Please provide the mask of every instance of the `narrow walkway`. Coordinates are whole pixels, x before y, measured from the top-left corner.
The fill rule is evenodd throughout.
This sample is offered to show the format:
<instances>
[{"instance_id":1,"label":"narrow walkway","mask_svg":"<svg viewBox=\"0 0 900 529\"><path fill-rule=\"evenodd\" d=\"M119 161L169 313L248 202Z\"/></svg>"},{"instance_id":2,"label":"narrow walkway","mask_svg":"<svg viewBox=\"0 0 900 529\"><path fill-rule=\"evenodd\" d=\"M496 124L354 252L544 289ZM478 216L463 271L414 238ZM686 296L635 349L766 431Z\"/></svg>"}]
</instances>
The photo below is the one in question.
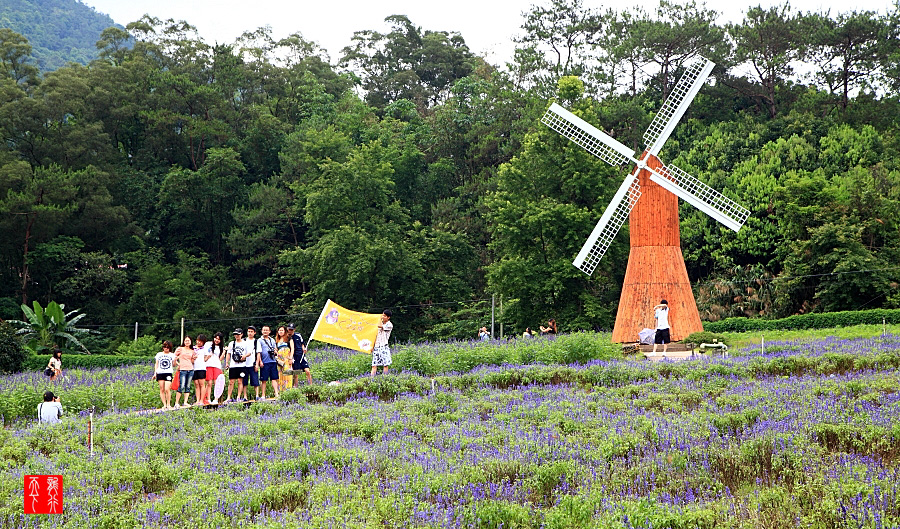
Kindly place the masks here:
<instances>
[{"instance_id":1,"label":"narrow walkway","mask_svg":"<svg viewBox=\"0 0 900 529\"><path fill-rule=\"evenodd\" d=\"M210 410L216 410L223 407L230 406L239 406L248 407L254 403L259 402L281 402L281 399L267 398L265 399L242 401L241 402L233 401L207 405L199 405L182 406L178 408L170 408L166 409L160 408L153 408L133 411L128 414L136 415L149 415L167 412L175 412L188 409L199 408Z\"/></svg>"}]
</instances>

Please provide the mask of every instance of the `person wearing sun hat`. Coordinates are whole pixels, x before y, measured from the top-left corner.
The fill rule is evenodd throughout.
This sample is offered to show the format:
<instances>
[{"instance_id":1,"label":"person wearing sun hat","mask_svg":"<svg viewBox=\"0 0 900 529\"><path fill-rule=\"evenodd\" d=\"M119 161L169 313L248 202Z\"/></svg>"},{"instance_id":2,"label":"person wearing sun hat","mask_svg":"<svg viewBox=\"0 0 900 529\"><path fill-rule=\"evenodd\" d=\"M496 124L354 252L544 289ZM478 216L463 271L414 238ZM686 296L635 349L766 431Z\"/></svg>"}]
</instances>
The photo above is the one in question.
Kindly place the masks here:
<instances>
[{"instance_id":1,"label":"person wearing sun hat","mask_svg":"<svg viewBox=\"0 0 900 529\"><path fill-rule=\"evenodd\" d=\"M230 366L229 371L229 383L225 402L232 402L231 397L232 390L236 381L238 381L238 390L236 398L240 400L242 392L248 379L249 374L249 370L245 363L250 354L248 347L243 337L243 329L237 327L233 332L234 340L225 348Z\"/></svg>"}]
</instances>

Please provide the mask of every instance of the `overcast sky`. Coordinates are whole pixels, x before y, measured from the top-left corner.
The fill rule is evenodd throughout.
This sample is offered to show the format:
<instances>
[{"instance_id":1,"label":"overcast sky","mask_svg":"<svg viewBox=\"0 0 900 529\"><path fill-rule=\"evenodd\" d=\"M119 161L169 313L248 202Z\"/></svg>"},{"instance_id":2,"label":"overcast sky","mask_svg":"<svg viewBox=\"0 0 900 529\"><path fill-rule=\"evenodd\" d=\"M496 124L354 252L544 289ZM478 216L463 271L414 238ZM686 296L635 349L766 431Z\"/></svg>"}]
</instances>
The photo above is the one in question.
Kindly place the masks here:
<instances>
[{"instance_id":1,"label":"overcast sky","mask_svg":"<svg viewBox=\"0 0 900 529\"><path fill-rule=\"evenodd\" d=\"M459 31L473 51L486 57L489 62L500 65L510 60L513 48L511 39L520 32L522 13L534 5L549 5L550 1L508 0L461 0L441 1L405 0L333 0L299 1L276 0L80 0L98 11L110 15L115 22L124 26L146 14L162 19L184 20L197 28L202 39L209 43L232 43L242 32L269 25L275 39L297 32L328 50L334 63L340 56L340 50L349 44L354 31L365 30L387 31L384 17L396 14L407 15L414 24L426 30ZM833 0L788 0L794 10L839 12L853 9L886 12L893 3L889 0L856 0L850 3ZM766 7L783 2L768 0L717 1L707 2L707 6L722 13L720 22L739 21L748 7L758 5ZM590 8L623 10L637 4L632 0L583 0L583 5ZM658 5L657 0L640 4L649 12Z\"/></svg>"}]
</instances>

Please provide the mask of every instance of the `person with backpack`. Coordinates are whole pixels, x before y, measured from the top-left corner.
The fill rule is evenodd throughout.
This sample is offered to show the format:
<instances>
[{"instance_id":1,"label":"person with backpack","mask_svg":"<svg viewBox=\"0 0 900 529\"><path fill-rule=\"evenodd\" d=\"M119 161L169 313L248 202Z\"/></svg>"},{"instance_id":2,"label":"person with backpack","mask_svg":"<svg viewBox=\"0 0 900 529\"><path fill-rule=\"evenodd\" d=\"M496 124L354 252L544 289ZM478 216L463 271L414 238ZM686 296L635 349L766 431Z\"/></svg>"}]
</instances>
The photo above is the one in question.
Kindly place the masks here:
<instances>
[{"instance_id":1,"label":"person with backpack","mask_svg":"<svg viewBox=\"0 0 900 529\"><path fill-rule=\"evenodd\" d=\"M257 366L261 383L261 396L265 400L267 382L271 381L275 399L280 398L278 384L279 376L275 340L270 336L271 330L269 326L266 325L262 327L262 336L257 343Z\"/></svg>"},{"instance_id":2,"label":"person with backpack","mask_svg":"<svg viewBox=\"0 0 900 529\"><path fill-rule=\"evenodd\" d=\"M238 381L238 390L236 399L241 402L241 395L245 388L245 384L249 375L245 360L250 356L249 346L243 338L243 330L237 327L233 332L234 340L230 343L226 349L227 359L229 363L229 382L225 403L232 402L231 395L233 389L236 381Z\"/></svg>"},{"instance_id":3,"label":"person with backpack","mask_svg":"<svg viewBox=\"0 0 900 529\"><path fill-rule=\"evenodd\" d=\"M56 380L61 374L61 369L62 365L61 360L62 352L58 347L53 350L44 374L50 377L50 381Z\"/></svg>"},{"instance_id":4,"label":"person with backpack","mask_svg":"<svg viewBox=\"0 0 900 529\"><path fill-rule=\"evenodd\" d=\"M307 347L300 333L295 331L295 325L291 322L287 327L287 331L292 342L294 355L293 362L294 378L294 386L299 386L299 376L295 373L301 370L305 372L308 384L312 385L312 378L309 364L306 357Z\"/></svg>"},{"instance_id":5,"label":"person with backpack","mask_svg":"<svg viewBox=\"0 0 900 529\"><path fill-rule=\"evenodd\" d=\"M38 418L40 423L49 424L53 424L60 423L63 412L59 397L54 395L53 392L48 390L43 394L43 401L38 406Z\"/></svg>"},{"instance_id":6,"label":"person with backpack","mask_svg":"<svg viewBox=\"0 0 900 529\"><path fill-rule=\"evenodd\" d=\"M162 351L156 354L155 359L155 379L158 381L162 405L162 409L166 410L171 408L171 387L174 375L175 361L175 356L172 350L173 346L170 341L166 340L162 342Z\"/></svg>"}]
</instances>

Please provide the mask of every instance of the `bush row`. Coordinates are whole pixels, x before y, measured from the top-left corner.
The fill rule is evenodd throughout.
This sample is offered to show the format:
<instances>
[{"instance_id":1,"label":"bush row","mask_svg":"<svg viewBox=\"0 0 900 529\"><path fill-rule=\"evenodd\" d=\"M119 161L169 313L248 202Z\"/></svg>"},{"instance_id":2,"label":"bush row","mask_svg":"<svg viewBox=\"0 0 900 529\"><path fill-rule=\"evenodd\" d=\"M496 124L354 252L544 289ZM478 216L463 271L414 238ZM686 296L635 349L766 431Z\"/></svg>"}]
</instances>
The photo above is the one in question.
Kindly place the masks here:
<instances>
[{"instance_id":1,"label":"bush row","mask_svg":"<svg viewBox=\"0 0 900 529\"><path fill-rule=\"evenodd\" d=\"M532 384L546 385L569 384L615 388L650 380L679 379L704 380L722 377L743 379L773 376L823 375L900 368L900 356L890 353L863 355L848 352L827 354L813 357L800 354L767 358L761 357L743 361L712 362L708 363L684 362L678 363L614 362L586 366L560 365L507 365L500 369L488 367L461 373L449 373L435 377L433 386L430 377L408 372L385 376L380 375L373 381L363 378L353 378L336 385L321 384L305 385L284 392L282 398L286 401L326 402L340 404L352 399L375 396L383 400L391 400L405 393L424 395L450 388L465 393L489 386L503 389ZM75 386L64 390L64 406L68 414L76 414L85 410L107 411L111 409L150 408L159 406L158 387L148 377L145 383L116 382L105 385ZM7 424L33 416L45 387L36 386L0 393L0 422Z\"/></svg>"},{"instance_id":2,"label":"bush row","mask_svg":"<svg viewBox=\"0 0 900 529\"><path fill-rule=\"evenodd\" d=\"M874 309L863 311L850 311L793 315L786 318L770 320L764 319L752 319L744 317L729 318L715 322L704 322L704 330L711 333L732 332L820 329L860 325L879 325L884 322L888 324L900 324L900 309Z\"/></svg>"},{"instance_id":3,"label":"bush row","mask_svg":"<svg viewBox=\"0 0 900 529\"><path fill-rule=\"evenodd\" d=\"M828 375L873 370L887 370L900 368L900 356L888 352L864 356L848 352L813 356L797 355L755 358L748 361L659 363L627 362L591 365L586 367L563 365L508 365L501 369L478 369L470 372L440 375L434 378L438 391L449 389L466 393L486 387L505 389L534 384L541 385L576 384L586 387L617 388L653 380L709 380L718 378L747 379L776 376ZM373 381L363 378L349 379L337 385L317 384L284 391L283 398L288 401L327 402L340 405L354 398L377 397L383 400L391 400L405 393L413 393L423 396L435 391L431 379L407 372L386 377L378 376Z\"/></svg>"},{"instance_id":4,"label":"bush row","mask_svg":"<svg viewBox=\"0 0 900 529\"><path fill-rule=\"evenodd\" d=\"M95 354L93 355L63 355L63 369L81 368L85 369L98 368L107 368L139 364L153 363L153 358L142 356L131 356L103 355ZM30 371L43 370L48 364L51 355L29 355L26 359L22 367L23 371Z\"/></svg>"},{"instance_id":5,"label":"bush row","mask_svg":"<svg viewBox=\"0 0 900 529\"><path fill-rule=\"evenodd\" d=\"M610 343L609 333L571 333L552 339L517 340L512 342L465 342L430 345L418 345L393 347L393 358L392 371L409 371L423 376L432 377L442 373L470 371L476 367L509 364L523 365L538 364L581 364L596 360L622 359L621 345ZM314 362L315 377L326 382L356 377L369 372L371 365L371 355L361 353L344 360L330 360L322 362Z\"/></svg>"}]
</instances>

